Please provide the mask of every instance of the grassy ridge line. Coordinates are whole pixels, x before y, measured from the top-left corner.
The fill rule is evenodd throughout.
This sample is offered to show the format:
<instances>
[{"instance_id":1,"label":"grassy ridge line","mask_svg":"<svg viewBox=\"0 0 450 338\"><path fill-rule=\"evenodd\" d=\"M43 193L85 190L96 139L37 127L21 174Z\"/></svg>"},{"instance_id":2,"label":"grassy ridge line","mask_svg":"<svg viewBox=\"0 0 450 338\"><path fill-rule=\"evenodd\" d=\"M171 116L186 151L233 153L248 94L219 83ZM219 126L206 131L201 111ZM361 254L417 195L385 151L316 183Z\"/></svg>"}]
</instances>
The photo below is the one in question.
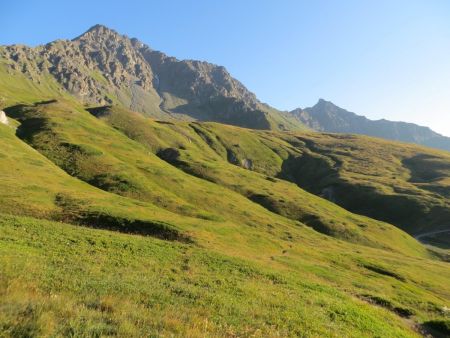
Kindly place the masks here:
<instances>
[{"instance_id":1,"label":"grassy ridge line","mask_svg":"<svg viewBox=\"0 0 450 338\"><path fill-rule=\"evenodd\" d=\"M218 136L221 126L215 124L161 123L145 118L138 114L112 107L98 116L116 129L123 131L127 136L139 142L169 162L189 173L228 188L278 214L304 223L323 233L353 242L396 250L406 253L424 255L424 248L409 236L389 225L350 213L325 200L304 191L294 184L272 177L277 174L277 168L281 167L284 158L288 157L288 151L295 151L290 144L274 136L268 135L262 140L254 136L253 131L224 126L225 131ZM266 161L252 162L252 171L241 168L242 162L245 158L240 152ZM263 167L266 174L257 173L253 170L263 171Z\"/></svg>"},{"instance_id":2,"label":"grassy ridge line","mask_svg":"<svg viewBox=\"0 0 450 338\"><path fill-rule=\"evenodd\" d=\"M83 224L100 227L112 227L119 231L140 233L159 236L181 234L179 226L174 224L195 224L195 220L190 220L188 216L180 222L177 215L148 203L130 199L106 192L71 177L38 152L21 141L14 134L14 130L8 126L0 125L0 195L1 199L0 212L16 214Z\"/></svg>"},{"instance_id":3,"label":"grassy ridge line","mask_svg":"<svg viewBox=\"0 0 450 338\"><path fill-rule=\"evenodd\" d=\"M240 222L253 223L265 223L264 218L273 218L273 215L240 196L232 194L218 186L192 177L166 163L137 143L131 140L99 121L84 110L77 110L61 103L48 103L35 106L23 106L7 109L8 114L19 119L22 124L17 131L19 135L70 174L102 189L128 197L150 202L178 214L220 221L230 218ZM235 216L218 206L222 203L229 203L231 208L239 210L238 215ZM244 213L244 210L252 210L256 207L258 212Z\"/></svg>"},{"instance_id":4,"label":"grassy ridge line","mask_svg":"<svg viewBox=\"0 0 450 338\"><path fill-rule=\"evenodd\" d=\"M414 145L387 141L374 138L349 135L326 134L319 137L311 133L305 137L296 136L305 143L305 151L312 153L319 163L325 160L335 163L336 167L326 174L319 175L309 174L303 179L296 175L290 179L309 191L318 194L325 188L333 187L335 202L351 211L394 224L412 234L416 234L448 228L450 216L450 153ZM294 170L303 161L301 157L292 161ZM315 188L309 183L313 181L317 183Z\"/></svg>"},{"instance_id":5,"label":"grassy ridge line","mask_svg":"<svg viewBox=\"0 0 450 338\"><path fill-rule=\"evenodd\" d=\"M350 211L394 224L411 234L416 234L447 228L450 215L450 157L448 153L414 145L392 142L361 136L311 133L281 133L256 131L211 123L203 123L197 127L208 145L223 158L236 165L243 167L250 162L251 170L290 181L317 195L324 196Z\"/></svg>"}]
</instances>

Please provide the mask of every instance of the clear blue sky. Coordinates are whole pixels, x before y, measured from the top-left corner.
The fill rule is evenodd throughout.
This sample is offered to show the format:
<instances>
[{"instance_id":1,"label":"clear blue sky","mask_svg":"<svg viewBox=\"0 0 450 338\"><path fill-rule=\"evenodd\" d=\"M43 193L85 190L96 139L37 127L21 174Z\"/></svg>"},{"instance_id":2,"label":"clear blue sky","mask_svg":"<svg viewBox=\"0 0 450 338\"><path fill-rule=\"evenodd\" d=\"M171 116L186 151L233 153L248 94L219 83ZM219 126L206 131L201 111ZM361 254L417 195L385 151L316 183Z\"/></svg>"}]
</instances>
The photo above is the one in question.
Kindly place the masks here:
<instances>
[{"instance_id":1,"label":"clear blue sky","mask_svg":"<svg viewBox=\"0 0 450 338\"><path fill-rule=\"evenodd\" d=\"M137 37L152 47L179 58L200 59L223 65L263 101L283 110L314 105L319 98L330 100L342 107L369 117L408 121L430 126L435 130L450 136L450 1L442 0L313 1L287 0L237 0L119 1L16 1L0 2L1 19L0 44L24 43L30 45L42 44L58 38L73 38L97 23L103 24L131 37Z\"/></svg>"}]
</instances>

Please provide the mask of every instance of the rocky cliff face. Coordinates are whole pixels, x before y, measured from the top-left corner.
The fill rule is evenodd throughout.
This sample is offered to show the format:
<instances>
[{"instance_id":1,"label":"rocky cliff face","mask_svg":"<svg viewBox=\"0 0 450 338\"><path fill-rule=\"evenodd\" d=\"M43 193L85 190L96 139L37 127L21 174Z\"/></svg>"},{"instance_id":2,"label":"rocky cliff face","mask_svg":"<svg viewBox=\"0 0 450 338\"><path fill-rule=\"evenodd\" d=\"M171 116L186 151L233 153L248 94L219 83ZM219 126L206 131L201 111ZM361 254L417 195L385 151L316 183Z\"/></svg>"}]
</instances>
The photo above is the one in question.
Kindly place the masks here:
<instances>
[{"instance_id":1,"label":"rocky cliff face","mask_svg":"<svg viewBox=\"0 0 450 338\"><path fill-rule=\"evenodd\" d=\"M131 39L101 25L96 25L80 36L72 40L59 40L34 48L16 45L0 48L0 59L6 59L11 70L23 72L31 81L38 83L43 79L42 75L49 74L69 93L88 105L97 106L115 104L159 118L196 119L214 121L261 129L269 129L273 127L281 129L298 129L302 124L259 102L254 94L249 91L238 81L231 76L224 67L193 60L179 60L152 49L136 39Z\"/></svg>"},{"instance_id":2,"label":"rocky cliff face","mask_svg":"<svg viewBox=\"0 0 450 338\"><path fill-rule=\"evenodd\" d=\"M296 117L303 123L312 129L319 131L341 133L349 133L360 134L400 141L419 144L446 150L450 151L450 138L441 135L433 131L429 128L410 123L400 122L396 122L385 120L370 120L363 116L350 112L335 105L331 102L320 99L316 105L310 108L300 109L296 109L291 112Z\"/></svg>"}]
</instances>

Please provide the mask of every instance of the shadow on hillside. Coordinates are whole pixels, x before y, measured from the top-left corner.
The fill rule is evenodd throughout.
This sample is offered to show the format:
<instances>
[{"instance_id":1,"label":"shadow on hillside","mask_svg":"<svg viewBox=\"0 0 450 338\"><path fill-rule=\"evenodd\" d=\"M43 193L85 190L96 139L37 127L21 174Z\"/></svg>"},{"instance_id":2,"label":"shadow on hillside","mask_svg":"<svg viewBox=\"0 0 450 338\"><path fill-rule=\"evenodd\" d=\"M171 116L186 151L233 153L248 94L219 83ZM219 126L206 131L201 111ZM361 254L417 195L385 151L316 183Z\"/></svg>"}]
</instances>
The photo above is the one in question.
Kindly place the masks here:
<instances>
[{"instance_id":1,"label":"shadow on hillside","mask_svg":"<svg viewBox=\"0 0 450 338\"><path fill-rule=\"evenodd\" d=\"M304 152L301 156L295 157L291 156L284 161L282 165L282 171L277 177L293 182L303 189L318 196L326 199L354 213L367 216L375 219L393 224L410 233L413 233L418 230L414 226L419 218L423 218L424 222L429 220L424 218L423 215L428 215L431 211L435 215L441 215L442 211L435 208L428 210L417 198L403 194L386 194L367 184L362 184L354 182L350 183L338 175L340 174L336 168L341 164L337 162L319 154Z\"/></svg>"},{"instance_id":2,"label":"shadow on hillside","mask_svg":"<svg viewBox=\"0 0 450 338\"><path fill-rule=\"evenodd\" d=\"M116 231L129 234L135 234L154 237L169 241L177 241L187 243L192 243L192 240L188 236L184 235L169 225L161 222L157 222L138 220L134 220L120 217L99 212L90 212L82 215L78 220L79 224L95 228L110 230Z\"/></svg>"},{"instance_id":3,"label":"shadow on hillside","mask_svg":"<svg viewBox=\"0 0 450 338\"><path fill-rule=\"evenodd\" d=\"M20 105L11 106L4 109L7 116L21 122L16 131L16 134L19 138L24 139L28 139L35 131L40 130L44 128L46 124L46 119L41 117L33 117L25 119L25 115L28 110L38 105L39 104L33 105L18 104Z\"/></svg>"},{"instance_id":4,"label":"shadow on hillside","mask_svg":"<svg viewBox=\"0 0 450 338\"><path fill-rule=\"evenodd\" d=\"M402 160L402 164L410 173L410 178L408 181L412 183L420 184L421 188L425 189L431 192L443 195L448 198L450 198L450 188L433 184L433 183L438 181L447 177L450 170L450 164L442 161L442 159L438 157L426 154L420 154L413 157Z\"/></svg>"},{"instance_id":5,"label":"shadow on hillside","mask_svg":"<svg viewBox=\"0 0 450 338\"><path fill-rule=\"evenodd\" d=\"M195 120L217 122L247 128L265 130L269 130L271 127L270 123L264 111L246 106L244 103L232 98L216 97L210 99L209 102L200 105L190 104L179 105L174 109L172 109L172 114L181 114L189 116Z\"/></svg>"},{"instance_id":6,"label":"shadow on hillside","mask_svg":"<svg viewBox=\"0 0 450 338\"><path fill-rule=\"evenodd\" d=\"M116 231L129 234L135 234L154 237L165 240L172 241L177 241L187 243L194 243L188 236L176 229L170 224L158 221L154 221L134 219L127 218L107 213L103 211L87 210L83 206L86 201L79 200L65 194L60 193L56 195L55 204L62 210L54 217L62 221L69 223L82 225L94 228Z\"/></svg>"},{"instance_id":7,"label":"shadow on hillside","mask_svg":"<svg viewBox=\"0 0 450 338\"><path fill-rule=\"evenodd\" d=\"M443 249L448 250L450 250L450 233L443 233L441 234L435 234L428 236L421 237L420 240L422 243L426 244Z\"/></svg>"}]
</instances>

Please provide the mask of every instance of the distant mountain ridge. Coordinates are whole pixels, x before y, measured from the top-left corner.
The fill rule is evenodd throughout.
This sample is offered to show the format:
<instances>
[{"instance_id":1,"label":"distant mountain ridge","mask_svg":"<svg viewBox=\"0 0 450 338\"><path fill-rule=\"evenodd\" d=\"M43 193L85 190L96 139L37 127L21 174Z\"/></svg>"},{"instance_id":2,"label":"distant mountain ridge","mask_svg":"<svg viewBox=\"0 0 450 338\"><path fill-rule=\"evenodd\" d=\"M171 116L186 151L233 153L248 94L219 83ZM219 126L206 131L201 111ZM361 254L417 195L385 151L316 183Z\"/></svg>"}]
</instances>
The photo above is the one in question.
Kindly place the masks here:
<instances>
[{"instance_id":1,"label":"distant mountain ridge","mask_svg":"<svg viewBox=\"0 0 450 338\"><path fill-rule=\"evenodd\" d=\"M365 117L346 110L335 105L331 102L320 99L317 104L312 107L303 109L298 108L290 112L303 123L310 128L317 131L339 133L352 133L378 137L386 139L418 144L445 150L450 151L450 138L435 132L429 128L410 123L402 122L396 122L383 119L379 120L371 120Z\"/></svg>"},{"instance_id":2,"label":"distant mountain ridge","mask_svg":"<svg viewBox=\"0 0 450 338\"><path fill-rule=\"evenodd\" d=\"M256 129L298 130L305 127L289 114L277 110L259 101L256 96L237 80L232 77L224 67L214 65L210 63L192 60L179 60L152 49L135 38L129 38L101 25L96 25L73 40L59 40L34 48L18 45L0 47L0 67L5 67L5 72L16 80L18 73L26 76L27 80L39 85L48 81L48 75L54 78L63 89L84 103L91 106L118 105L161 119L204 120L236 125Z\"/></svg>"}]
</instances>

